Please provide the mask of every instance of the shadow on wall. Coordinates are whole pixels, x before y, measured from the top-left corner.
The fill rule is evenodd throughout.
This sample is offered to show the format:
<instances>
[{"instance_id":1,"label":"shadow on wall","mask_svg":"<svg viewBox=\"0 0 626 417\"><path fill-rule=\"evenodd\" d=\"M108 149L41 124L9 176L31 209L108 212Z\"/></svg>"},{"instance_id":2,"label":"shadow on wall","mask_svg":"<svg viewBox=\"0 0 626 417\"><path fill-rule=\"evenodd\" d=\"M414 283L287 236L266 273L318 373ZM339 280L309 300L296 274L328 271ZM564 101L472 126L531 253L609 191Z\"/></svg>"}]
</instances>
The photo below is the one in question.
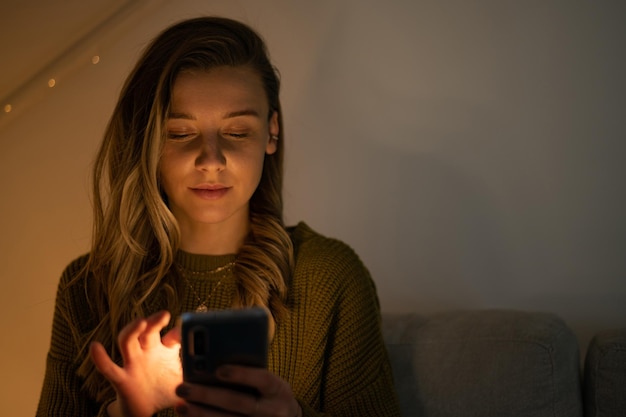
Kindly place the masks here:
<instances>
[{"instance_id":1,"label":"shadow on wall","mask_svg":"<svg viewBox=\"0 0 626 417\"><path fill-rule=\"evenodd\" d=\"M464 306L468 307L484 305L495 297L505 296L507 291L507 278L512 276L508 268L506 233L499 222L497 207L480 183L434 154L405 152L375 145L367 154L375 158L354 171L365 173L366 178L344 186L352 190L351 198L360 201L362 224L370 224L368 232L376 240L360 251L370 260L372 272L377 278L390 274L400 280L399 285L382 290L383 301L390 290L393 294L392 299L407 297L402 303L390 302L387 307L408 310L431 311Z\"/></svg>"},{"instance_id":2,"label":"shadow on wall","mask_svg":"<svg viewBox=\"0 0 626 417\"><path fill-rule=\"evenodd\" d=\"M518 25L505 30L499 24L509 13L474 14L469 21L458 13L437 9L457 25L432 26L398 25L406 15L384 13L367 15L340 9L329 24L312 64L311 77L288 104L287 207L321 231L352 244L373 273L384 310L428 312L452 309L496 307L554 312L564 318L584 341L592 328L624 324L626 308L619 298L624 296L624 223L620 214L625 203L619 179L624 167L616 156L624 145L615 105L607 111L597 111L608 103L622 104L624 98L591 82L585 69L567 67L556 54L561 44L544 43L556 29L552 21L534 21L534 15L512 20ZM570 35L568 59L582 64L597 55L596 48L579 48L594 29L581 34L574 27L555 25ZM610 79L615 65L604 65L592 79ZM367 26L374 23L390 33L382 40ZM538 23L537 31L528 32L526 22ZM581 14L573 14L572 23L586 18ZM562 95L575 90L580 96ZM296 191L290 199L289 187Z\"/></svg>"}]
</instances>

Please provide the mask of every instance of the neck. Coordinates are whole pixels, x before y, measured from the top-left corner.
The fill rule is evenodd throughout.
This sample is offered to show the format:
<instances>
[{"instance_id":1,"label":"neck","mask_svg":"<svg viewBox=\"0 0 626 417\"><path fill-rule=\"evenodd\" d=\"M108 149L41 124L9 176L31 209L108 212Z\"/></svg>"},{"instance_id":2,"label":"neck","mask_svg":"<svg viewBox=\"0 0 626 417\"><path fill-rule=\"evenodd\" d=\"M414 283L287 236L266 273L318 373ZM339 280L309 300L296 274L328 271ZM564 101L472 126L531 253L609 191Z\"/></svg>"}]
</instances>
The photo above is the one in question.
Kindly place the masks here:
<instances>
[{"instance_id":1,"label":"neck","mask_svg":"<svg viewBox=\"0 0 626 417\"><path fill-rule=\"evenodd\" d=\"M180 248L188 253L210 255L221 255L236 254L242 246L250 230L249 221L244 222L224 222L217 224L180 224L181 236L181 241Z\"/></svg>"}]
</instances>

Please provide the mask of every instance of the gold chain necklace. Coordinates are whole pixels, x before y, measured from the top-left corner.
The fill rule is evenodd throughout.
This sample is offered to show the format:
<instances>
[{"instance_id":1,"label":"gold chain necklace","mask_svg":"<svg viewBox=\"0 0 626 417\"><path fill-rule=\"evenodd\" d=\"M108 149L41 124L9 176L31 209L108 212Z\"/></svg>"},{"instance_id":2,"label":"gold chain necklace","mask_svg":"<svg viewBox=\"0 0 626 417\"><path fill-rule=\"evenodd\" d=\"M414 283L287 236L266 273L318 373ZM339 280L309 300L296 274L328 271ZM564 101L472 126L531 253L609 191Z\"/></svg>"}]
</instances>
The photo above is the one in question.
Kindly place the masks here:
<instances>
[{"instance_id":1,"label":"gold chain necklace","mask_svg":"<svg viewBox=\"0 0 626 417\"><path fill-rule=\"evenodd\" d=\"M208 295L203 301L194 287L183 271L182 268L178 268L180 273L183 277L187 284L194 294L199 304L195 311L198 312L204 312L208 311L208 303L216 289L220 286L221 282L221 278L217 283ZM200 275L211 275L219 273L225 271L229 271L235 265L235 261L234 261L210 271L185 271L191 274Z\"/></svg>"}]
</instances>

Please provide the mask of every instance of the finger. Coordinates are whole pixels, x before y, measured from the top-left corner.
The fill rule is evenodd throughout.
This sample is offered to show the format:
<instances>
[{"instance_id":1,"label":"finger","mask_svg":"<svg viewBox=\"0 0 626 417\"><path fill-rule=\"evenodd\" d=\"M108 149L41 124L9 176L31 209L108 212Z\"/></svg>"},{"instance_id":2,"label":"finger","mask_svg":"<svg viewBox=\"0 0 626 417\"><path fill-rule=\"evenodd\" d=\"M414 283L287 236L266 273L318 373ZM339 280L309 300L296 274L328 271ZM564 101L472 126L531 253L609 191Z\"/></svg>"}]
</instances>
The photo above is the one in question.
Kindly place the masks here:
<instances>
[{"instance_id":1,"label":"finger","mask_svg":"<svg viewBox=\"0 0 626 417\"><path fill-rule=\"evenodd\" d=\"M169 323L171 315L168 311L164 310L156 313L150 316L146 319L146 329L140 334L139 339L142 348L148 349L158 345L161 343L161 338L160 333L162 329L166 327Z\"/></svg>"},{"instance_id":2,"label":"finger","mask_svg":"<svg viewBox=\"0 0 626 417\"><path fill-rule=\"evenodd\" d=\"M123 369L111 360L103 345L97 342L93 342L90 346L89 352L92 360L97 370L108 380L114 385L119 384L123 378Z\"/></svg>"},{"instance_id":3,"label":"finger","mask_svg":"<svg viewBox=\"0 0 626 417\"><path fill-rule=\"evenodd\" d=\"M181 402L175 405L175 410L178 415L186 417L204 417L208 415L207 413L210 412L211 417L233 417L233 413L221 410L217 408L209 407L202 406L197 404L186 402Z\"/></svg>"},{"instance_id":4,"label":"finger","mask_svg":"<svg viewBox=\"0 0 626 417\"><path fill-rule=\"evenodd\" d=\"M162 343L167 347L172 347L179 346L181 343L181 330L179 326L173 328L164 335L162 339Z\"/></svg>"},{"instance_id":5,"label":"finger","mask_svg":"<svg viewBox=\"0 0 626 417\"><path fill-rule=\"evenodd\" d=\"M176 394L185 400L189 405L194 404L201 406L206 412L206 409L216 410L222 410L228 414L224 415L232 416L233 414L251 416L255 414L258 409L259 402L256 396L240 392L232 389L215 386L206 386L195 384L184 383L176 388ZM191 411L186 415L191 415Z\"/></svg>"},{"instance_id":6,"label":"finger","mask_svg":"<svg viewBox=\"0 0 626 417\"><path fill-rule=\"evenodd\" d=\"M246 385L256 388L261 396L257 397L249 397L255 400L254 405L254 409L250 408L250 404L240 400L240 403L235 405L237 407L236 411L245 415L256 416L261 416L275 414L279 410L281 415L301 415L300 407L293 395L291 387L287 382L263 368L255 368L232 365L225 365L217 369L217 375L220 380L230 383Z\"/></svg>"},{"instance_id":7,"label":"finger","mask_svg":"<svg viewBox=\"0 0 626 417\"><path fill-rule=\"evenodd\" d=\"M142 349L139 339L140 335L145 331L147 324L145 319L136 319L124 327L118 336L118 345L122 356L125 361L140 354Z\"/></svg>"},{"instance_id":8,"label":"finger","mask_svg":"<svg viewBox=\"0 0 626 417\"><path fill-rule=\"evenodd\" d=\"M263 397L272 397L277 395L281 390L283 382L280 378L270 372L266 369L240 366L234 365L224 365L217 369L216 374L219 379L226 382L248 386L256 388Z\"/></svg>"}]
</instances>

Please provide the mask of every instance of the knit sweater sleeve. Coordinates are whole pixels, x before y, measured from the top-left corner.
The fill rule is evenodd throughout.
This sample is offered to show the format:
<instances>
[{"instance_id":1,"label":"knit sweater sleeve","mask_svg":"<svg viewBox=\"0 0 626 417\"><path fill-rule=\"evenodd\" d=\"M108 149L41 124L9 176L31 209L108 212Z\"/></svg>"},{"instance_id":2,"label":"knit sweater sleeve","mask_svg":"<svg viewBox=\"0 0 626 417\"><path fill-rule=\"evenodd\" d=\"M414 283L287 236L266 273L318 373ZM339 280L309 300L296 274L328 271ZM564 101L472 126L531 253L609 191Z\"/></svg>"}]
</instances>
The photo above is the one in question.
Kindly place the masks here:
<instances>
[{"instance_id":1,"label":"knit sweater sleeve","mask_svg":"<svg viewBox=\"0 0 626 417\"><path fill-rule=\"evenodd\" d=\"M80 294L79 284L70 288L69 283L76 275L84 263L85 258L80 258L68 266L62 276L58 286L53 319L51 341L46 361L46 370L36 415L37 417L96 416L106 416L104 405L98 404L87 395L82 388L82 380L77 375L77 367L78 349L76 341L78 335L77 325L85 315L87 310L79 310L76 303L80 304L80 300L84 300L84 293Z\"/></svg>"},{"instance_id":2,"label":"knit sweater sleeve","mask_svg":"<svg viewBox=\"0 0 626 417\"><path fill-rule=\"evenodd\" d=\"M380 308L375 285L367 269L353 250L342 242L321 237L316 244L314 238L308 246L316 254L308 266L311 270L308 276L316 276L310 290L307 308L320 318L327 321L326 343L324 349L323 381L320 395L321 409L325 415L300 400L304 416L310 417L323 415L337 417L376 416L383 417L400 416L388 354L382 338Z\"/></svg>"}]
</instances>

